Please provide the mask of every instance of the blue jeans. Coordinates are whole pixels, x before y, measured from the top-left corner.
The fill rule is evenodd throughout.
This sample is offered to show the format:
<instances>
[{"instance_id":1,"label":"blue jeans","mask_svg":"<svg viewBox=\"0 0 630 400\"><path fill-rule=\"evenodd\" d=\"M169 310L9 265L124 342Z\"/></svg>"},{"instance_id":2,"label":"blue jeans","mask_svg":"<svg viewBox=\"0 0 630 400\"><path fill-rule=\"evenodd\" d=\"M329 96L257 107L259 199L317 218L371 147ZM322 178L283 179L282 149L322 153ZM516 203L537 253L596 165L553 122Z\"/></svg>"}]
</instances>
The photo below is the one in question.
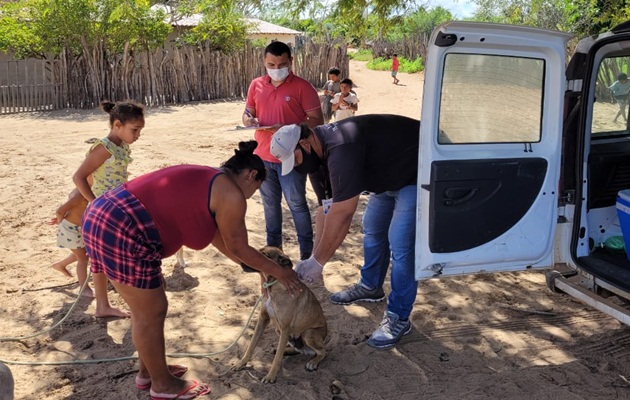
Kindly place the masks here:
<instances>
[{"instance_id":1,"label":"blue jeans","mask_svg":"<svg viewBox=\"0 0 630 400\"><path fill-rule=\"evenodd\" d=\"M281 176L281 164L264 161L267 173L267 177L261 186L260 191L263 202L266 225L267 245L282 247L282 212L281 203L283 194L293 218L301 254L313 252L313 231L310 212L305 195L306 176L294 171L285 176Z\"/></svg>"},{"instance_id":2,"label":"blue jeans","mask_svg":"<svg viewBox=\"0 0 630 400\"><path fill-rule=\"evenodd\" d=\"M392 268L391 275L391 292L388 298L388 310L397 314L403 319L408 318L411 313L417 293L418 284L415 278L414 264L415 258L415 233L417 185L408 185L399 190L370 195L363 219L364 241L364 265L361 269L361 284L373 289L383 285L391 257Z\"/></svg>"}]
</instances>

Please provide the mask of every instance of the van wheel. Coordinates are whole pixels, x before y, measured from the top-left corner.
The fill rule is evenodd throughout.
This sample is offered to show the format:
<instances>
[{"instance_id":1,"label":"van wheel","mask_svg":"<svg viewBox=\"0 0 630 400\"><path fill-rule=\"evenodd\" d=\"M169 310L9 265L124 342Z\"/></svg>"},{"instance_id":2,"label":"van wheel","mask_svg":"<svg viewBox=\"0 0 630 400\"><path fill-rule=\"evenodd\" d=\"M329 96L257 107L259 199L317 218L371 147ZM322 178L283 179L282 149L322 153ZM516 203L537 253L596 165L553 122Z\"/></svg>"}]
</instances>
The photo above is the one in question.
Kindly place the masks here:
<instances>
[{"instance_id":1,"label":"van wheel","mask_svg":"<svg viewBox=\"0 0 630 400\"><path fill-rule=\"evenodd\" d=\"M563 293L562 291L556 288L555 283L556 278L559 278L564 276L559 272L555 270L550 270L545 272L546 284L549 289L553 292L558 293Z\"/></svg>"}]
</instances>

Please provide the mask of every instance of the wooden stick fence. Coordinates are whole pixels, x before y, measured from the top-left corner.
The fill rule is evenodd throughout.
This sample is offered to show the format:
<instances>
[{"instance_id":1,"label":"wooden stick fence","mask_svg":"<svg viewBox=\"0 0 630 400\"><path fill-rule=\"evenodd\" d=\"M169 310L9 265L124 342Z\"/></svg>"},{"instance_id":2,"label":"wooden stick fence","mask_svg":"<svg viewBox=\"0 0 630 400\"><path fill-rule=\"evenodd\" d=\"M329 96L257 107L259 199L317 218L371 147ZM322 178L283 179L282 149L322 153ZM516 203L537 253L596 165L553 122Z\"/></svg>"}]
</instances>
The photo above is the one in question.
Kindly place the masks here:
<instances>
[{"instance_id":1,"label":"wooden stick fence","mask_svg":"<svg viewBox=\"0 0 630 400\"><path fill-rule=\"evenodd\" d=\"M70 56L68 52L62 52L57 59L52 61L36 60L9 61L6 65L0 64L0 75L3 66L7 72L7 82L0 81L0 113L9 113L67 108L95 108L104 99L117 100L132 99L143 103L148 106L158 106L208 100L245 97L251 80L266 73L262 61L263 49L249 47L230 55L200 47L188 46L169 50L161 49L153 52L133 53L126 47L122 54L110 56L101 48L95 48L76 58ZM349 68L346 46L341 44L318 44L306 41L294 49L293 71L319 89L327 79L327 70L332 66L340 67L343 76L347 76ZM33 64L41 69L37 79L32 75Z\"/></svg>"}]
</instances>

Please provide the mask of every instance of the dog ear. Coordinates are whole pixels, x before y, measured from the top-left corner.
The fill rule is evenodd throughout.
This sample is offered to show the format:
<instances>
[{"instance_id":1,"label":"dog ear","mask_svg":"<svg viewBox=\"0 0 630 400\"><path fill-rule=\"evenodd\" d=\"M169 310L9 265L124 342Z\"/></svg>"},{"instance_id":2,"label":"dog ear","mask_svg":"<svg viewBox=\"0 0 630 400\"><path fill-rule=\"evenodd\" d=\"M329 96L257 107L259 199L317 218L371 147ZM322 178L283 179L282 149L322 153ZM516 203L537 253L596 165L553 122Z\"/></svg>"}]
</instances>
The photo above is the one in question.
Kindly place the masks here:
<instances>
[{"instance_id":1,"label":"dog ear","mask_svg":"<svg viewBox=\"0 0 630 400\"><path fill-rule=\"evenodd\" d=\"M266 246L262 248L261 247L260 252L268 258L272 259L282 267L292 269L293 265L289 257L284 254L281 249L271 246Z\"/></svg>"},{"instance_id":2,"label":"dog ear","mask_svg":"<svg viewBox=\"0 0 630 400\"><path fill-rule=\"evenodd\" d=\"M243 271L243 272L248 273L255 273L259 272L259 271L252 268L245 264L246 263L241 262L240 265Z\"/></svg>"},{"instance_id":3,"label":"dog ear","mask_svg":"<svg viewBox=\"0 0 630 400\"><path fill-rule=\"evenodd\" d=\"M293 264L290 259L286 255L282 254L278 254L277 256L277 260L278 264L282 266L284 268L292 269L293 268Z\"/></svg>"}]
</instances>

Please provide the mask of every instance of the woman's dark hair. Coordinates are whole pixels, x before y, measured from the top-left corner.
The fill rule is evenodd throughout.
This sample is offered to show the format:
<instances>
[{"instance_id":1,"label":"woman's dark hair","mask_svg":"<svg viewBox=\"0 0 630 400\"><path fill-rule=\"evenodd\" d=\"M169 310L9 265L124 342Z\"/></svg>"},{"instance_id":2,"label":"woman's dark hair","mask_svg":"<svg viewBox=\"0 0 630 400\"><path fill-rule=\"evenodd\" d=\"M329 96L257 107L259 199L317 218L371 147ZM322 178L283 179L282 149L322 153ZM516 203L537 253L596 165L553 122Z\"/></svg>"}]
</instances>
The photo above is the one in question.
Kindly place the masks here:
<instances>
[{"instance_id":1,"label":"woman's dark hair","mask_svg":"<svg viewBox=\"0 0 630 400\"><path fill-rule=\"evenodd\" d=\"M301 123L300 126L300 140L308 138L312 133L312 132L308 124L306 123Z\"/></svg>"},{"instance_id":2,"label":"woman's dark hair","mask_svg":"<svg viewBox=\"0 0 630 400\"><path fill-rule=\"evenodd\" d=\"M253 140L251 141L243 142L239 142L238 146L238 150L235 150L235 154L221 165L222 168L227 169L236 174L238 174L244 170L256 170L257 172L255 179L259 181L264 181L266 178L266 171L265 166L261 158L253 153L259 144Z\"/></svg>"},{"instance_id":3,"label":"woman's dark hair","mask_svg":"<svg viewBox=\"0 0 630 400\"><path fill-rule=\"evenodd\" d=\"M339 76L340 74L341 73L339 68L335 67L331 67L328 71L328 74L331 74Z\"/></svg>"},{"instance_id":4,"label":"woman's dark hair","mask_svg":"<svg viewBox=\"0 0 630 400\"><path fill-rule=\"evenodd\" d=\"M126 101L112 102L107 100L103 100L100 105L103 111L104 111L110 115L110 127L118 119L123 125L129 122L144 118L144 106L132 101Z\"/></svg>"}]
</instances>

